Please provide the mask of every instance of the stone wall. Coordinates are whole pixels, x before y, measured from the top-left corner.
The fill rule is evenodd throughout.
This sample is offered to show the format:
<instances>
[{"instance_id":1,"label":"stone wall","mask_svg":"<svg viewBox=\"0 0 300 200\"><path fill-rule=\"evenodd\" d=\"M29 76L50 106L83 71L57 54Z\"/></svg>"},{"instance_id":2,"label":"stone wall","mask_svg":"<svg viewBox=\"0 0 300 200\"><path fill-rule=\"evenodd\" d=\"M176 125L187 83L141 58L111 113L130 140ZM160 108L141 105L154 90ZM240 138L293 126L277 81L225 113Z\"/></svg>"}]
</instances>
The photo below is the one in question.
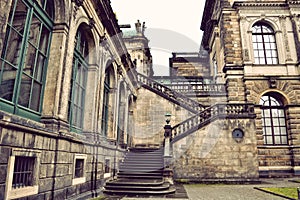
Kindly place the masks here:
<instances>
[{"instance_id":1,"label":"stone wall","mask_svg":"<svg viewBox=\"0 0 300 200\"><path fill-rule=\"evenodd\" d=\"M210 76L210 70L208 66L203 64L207 64L205 63L196 62L188 61L188 60L184 62L178 62L174 61L172 64L172 68L171 68L173 77L174 76L196 76L205 77Z\"/></svg>"},{"instance_id":2,"label":"stone wall","mask_svg":"<svg viewBox=\"0 0 300 200\"><path fill-rule=\"evenodd\" d=\"M257 157L256 138L254 121L250 119L231 120L218 120L210 124L204 128L173 144L173 163L175 178L179 180L184 179L188 179L189 181L202 182L211 181L215 182L222 181L254 181L258 179L258 164ZM244 132L244 138L239 142L235 141L232 136L232 131L239 126Z\"/></svg>"},{"instance_id":3,"label":"stone wall","mask_svg":"<svg viewBox=\"0 0 300 200\"><path fill-rule=\"evenodd\" d=\"M170 122L172 126L185 120L193 114L181 107L158 95L144 88L140 88L138 91L138 95L135 103L135 107L133 112L135 124L134 123L133 144L142 143L151 143L155 138L157 143L162 144L163 138L164 129L163 128L166 123L165 120L165 113L171 113L172 115L171 122Z\"/></svg>"},{"instance_id":4,"label":"stone wall","mask_svg":"<svg viewBox=\"0 0 300 200\"><path fill-rule=\"evenodd\" d=\"M38 173L38 194L30 196L29 199L65 199L80 195L85 196L89 196L94 192L99 194L105 180L104 176L105 160L109 158L110 162L111 173L112 175L114 164L114 160L118 161L123 159L124 151L116 151L115 146L106 143L102 140L101 145L91 138L89 139L84 135L80 135L74 134L71 138L71 135L66 136L49 132L40 124L35 122L21 122L18 118L13 118L10 123L6 115L0 122L1 127L0 132L0 150L1 154L0 163L0 199L4 199L5 189L8 183L7 177L9 158L14 150L23 151L36 151L40 152L40 163ZM86 180L83 184L72 185L72 180L74 176L74 171L75 163L74 159L77 154L86 156L85 174ZM37 127L34 129L27 128L33 125L28 123L32 123Z\"/></svg>"}]
</instances>

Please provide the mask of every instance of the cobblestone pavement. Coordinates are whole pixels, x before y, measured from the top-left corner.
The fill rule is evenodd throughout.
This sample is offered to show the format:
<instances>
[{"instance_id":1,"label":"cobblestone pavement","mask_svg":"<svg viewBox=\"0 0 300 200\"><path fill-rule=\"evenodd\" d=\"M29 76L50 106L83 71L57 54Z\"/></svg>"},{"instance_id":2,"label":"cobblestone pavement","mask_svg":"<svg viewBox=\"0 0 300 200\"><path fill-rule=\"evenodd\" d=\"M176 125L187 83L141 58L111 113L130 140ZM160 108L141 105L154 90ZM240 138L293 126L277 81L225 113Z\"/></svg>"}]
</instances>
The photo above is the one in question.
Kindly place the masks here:
<instances>
[{"instance_id":1,"label":"cobblestone pavement","mask_svg":"<svg viewBox=\"0 0 300 200\"><path fill-rule=\"evenodd\" d=\"M262 183L260 184L245 184L235 185L219 184L213 185L196 184L184 185L188 195L188 200L281 200L285 198L283 198L254 189L256 187L299 187L300 183L291 182L290 179L261 179ZM167 198L144 198L143 200L149 199L154 200L162 200ZM124 200L136 200L142 198L121 198ZM176 200L182 200L177 198ZM171 199L173 198L168 198Z\"/></svg>"}]
</instances>

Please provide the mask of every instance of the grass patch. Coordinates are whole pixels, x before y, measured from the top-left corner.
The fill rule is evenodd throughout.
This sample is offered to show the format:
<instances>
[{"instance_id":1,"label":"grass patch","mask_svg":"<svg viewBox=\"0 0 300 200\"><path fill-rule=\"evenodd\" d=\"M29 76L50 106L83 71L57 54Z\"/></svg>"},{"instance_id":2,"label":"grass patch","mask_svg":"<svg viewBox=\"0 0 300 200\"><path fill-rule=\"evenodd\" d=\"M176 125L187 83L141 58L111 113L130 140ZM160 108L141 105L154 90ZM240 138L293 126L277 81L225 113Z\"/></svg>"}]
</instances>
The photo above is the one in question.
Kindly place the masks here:
<instances>
[{"instance_id":1,"label":"grass patch","mask_svg":"<svg viewBox=\"0 0 300 200\"><path fill-rule=\"evenodd\" d=\"M282 188L258 188L264 191L273 193L279 195L293 199L298 199L298 197L297 188L291 187L286 187Z\"/></svg>"}]
</instances>

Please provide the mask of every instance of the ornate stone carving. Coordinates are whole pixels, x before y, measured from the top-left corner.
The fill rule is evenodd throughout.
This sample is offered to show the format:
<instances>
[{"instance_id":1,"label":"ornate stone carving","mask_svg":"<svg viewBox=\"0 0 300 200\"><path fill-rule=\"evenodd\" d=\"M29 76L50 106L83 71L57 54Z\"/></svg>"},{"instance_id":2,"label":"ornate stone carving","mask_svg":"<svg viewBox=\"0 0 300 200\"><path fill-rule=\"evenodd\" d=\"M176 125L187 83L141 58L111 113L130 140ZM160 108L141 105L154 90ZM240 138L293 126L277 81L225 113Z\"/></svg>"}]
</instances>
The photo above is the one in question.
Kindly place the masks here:
<instances>
[{"instance_id":1,"label":"ornate stone carving","mask_svg":"<svg viewBox=\"0 0 300 200\"><path fill-rule=\"evenodd\" d=\"M286 27L286 16L280 16L279 18L280 20L281 28L283 35L284 44L286 53L286 60L292 60L291 57L291 53L290 51L288 37Z\"/></svg>"},{"instance_id":2,"label":"ornate stone carving","mask_svg":"<svg viewBox=\"0 0 300 200\"><path fill-rule=\"evenodd\" d=\"M269 77L269 81L268 79L269 83L269 87L272 88L276 88L276 78L274 77Z\"/></svg>"}]
</instances>

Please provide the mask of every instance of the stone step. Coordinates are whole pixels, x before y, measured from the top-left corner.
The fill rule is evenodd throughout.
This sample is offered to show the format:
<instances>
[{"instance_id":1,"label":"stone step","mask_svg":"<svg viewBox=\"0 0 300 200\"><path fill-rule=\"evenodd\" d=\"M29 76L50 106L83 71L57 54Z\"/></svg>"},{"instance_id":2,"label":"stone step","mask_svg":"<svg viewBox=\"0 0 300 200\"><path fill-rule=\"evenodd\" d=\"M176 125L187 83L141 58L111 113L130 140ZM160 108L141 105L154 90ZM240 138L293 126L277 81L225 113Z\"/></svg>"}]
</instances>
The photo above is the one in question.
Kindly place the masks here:
<instances>
[{"instance_id":1,"label":"stone step","mask_svg":"<svg viewBox=\"0 0 300 200\"><path fill-rule=\"evenodd\" d=\"M126 159L120 162L121 163L163 163L163 160L161 159L154 159L152 160L153 159L149 160L151 159L137 160L135 159L134 161L133 159L131 160L132 159L128 160Z\"/></svg>"},{"instance_id":2,"label":"stone step","mask_svg":"<svg viewBox=\"0 0 300 200\"><path fill-rule=\"evenodd\" d=\"M149 190L141 191L133 189L134 190L106 190L106 188L103 192L107 194L124 195L141 195L145 196L156 195L163 195L175 193L176 189L172 187L165 190L156 191L154 190Z\"/></svg>"},{"instance_id":3,"label":"stone step","mask_svg":"<svg viewBox=\"0 0 300 200\"><path fill-rule=\"evenodd\" d=\"M129 175L123 174L125 175L119 175L116 177L121 178L126 178L131 179L129 178L140 179L157 179L162 178L162 175Z\"/></svg>"},{"instance_id":4,"label":"stone step","mask_svg":"<svg viewBox=\"0 0 300 200\"><path fill-rule=\"evenodd\" d=\"M148 167L142 168L132 167L128 168L130 167L121 167L120 166L119 171L123 171L136 172L153 172L161 170L163 170L163 168L159 167L161 168L157 167L150 167L152 168Z\"/></svg>"},{"instance_id":5,"label":"stone step","mask_svg":"<svg viewBox=\"0 0 300 200\"><path fill-rule=\"evenodd\" d=\"M168 190L170 186L170 184L168 183L163 183L162 185L152 186L135 185L122 185L124 186L116 185L108 185L104 187L108 190L130 190L147 191L155 191Z\"/></svg>"},{"instance_id":6,"label":"stone step","mask_svg":"<svg viewBox=\"0 0 300 200\"><path fill-rule=\"evenodd\" d=\"M131 166L138 167L142 167L142 168L146 166L150 167L154 166L152 167L163 167L163 166L162 162L149 162L151 161L145 162L140 161L134 162L128 162L124 161L126 162L122 162L120 163L120 167L122 166L126 166L130 167Z\"/></svg>"},{"instance_id":7,"label":"stone step","mask_svg":"<svg viewBox=\"0 0 300 200\"><path fill-rule=\"evenodd\" d=\"M135 162L133 161L138 162L148 162L146 161L153 162L161 162L163 161L162 157L156 157L158 158L150 157L139 157L141 158L137 157L126 157L128 158L124 158L123 162L127 162L125 161L131 162Z\"/></svg>"},{"instance_id":8,"label":"stone step","mask_svg":"<svg viewBox=\"0 0 300 200\"><path fill-rule=\"evenodd\" d=\"M146 179L142 181L140 179L136 179L132 178L131 179L123 178L119 178L119 179L107 182L106 181L106 185L110 185L127 186L147 186L151 187L156 186L160 186L164 184L162 178L158 179Z\"/></svg>"},{"instance_id":9,"label":"stone step","mask_svg":"<svg viewBox=\"0 0 300 200\"><path fill-rule=\"evenodd\" d=\"M156 151L163 152L163 148L158 148L152 147L154 148L144 147L130 147L129 150L129 152L154 152Z\"/></svg>"},{"instance_id":10,"label":"stone step","mask_svg":"<svg viewBox=\"0 0 300 200\"><path fill-rule=\"evenodd\" d=\"M117 173L119 174L117 175L129 175L138 176L136 175L145 176L154 176L152 175L157 176L162 176L163 174L164 173L157 171L149 172L145 172L129 171L121 171Z\"/></svg>"},{"instance_id":11,"label":"stone step","mask_svg":"<svg viewBox=\"0 0 300 200\"><path fill-rule=\"evenodd\" d=\"M108 194L121 195L141 195L143 196L160 195L175 193L175 187L170 187L170 183L163 183L163 170L164 166L163 157L163 153L162 149L152 148L130 148L130 151L126 155L123 161L119 165L119 171L117 175L117 179L106 183L104 193Z\"/></svg>"},{"instance_id":12,"label":"stone step","mask_svg":"<svg viewBox=\"0 0 300 200\"><path fill-rule=\"evenodd\" d=\"M140 155L134 154L128 154L124 156L126 157L124 158L134 158L138 159L147 158L154 158L152 159L162 158L163 156L164 155L156 154L150 154L152 155L147 154L143 155L139 154Z\"/></svg>"}]
</instances>

